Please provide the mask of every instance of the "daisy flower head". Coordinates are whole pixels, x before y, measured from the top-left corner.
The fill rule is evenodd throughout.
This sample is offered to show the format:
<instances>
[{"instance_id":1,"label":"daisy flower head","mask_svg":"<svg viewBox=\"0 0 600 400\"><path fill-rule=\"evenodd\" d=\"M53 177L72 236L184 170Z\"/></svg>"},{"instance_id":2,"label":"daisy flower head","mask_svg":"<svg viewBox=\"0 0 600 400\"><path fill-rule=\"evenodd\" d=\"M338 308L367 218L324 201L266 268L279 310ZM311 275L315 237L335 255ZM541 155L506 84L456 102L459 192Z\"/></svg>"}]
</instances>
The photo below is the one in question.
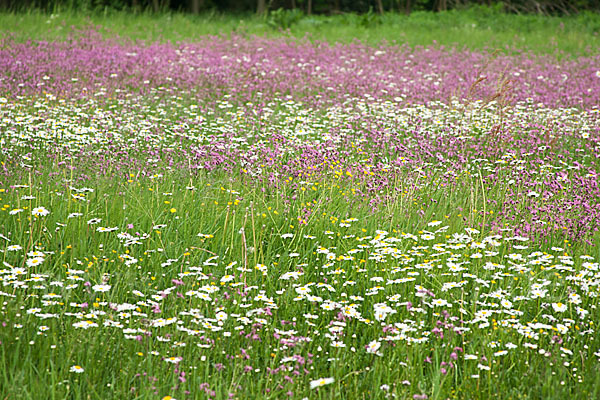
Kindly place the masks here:
<instances>
[{"instance_id":1,"label":"daisy flower head","mask_svg":"<svg viewBox=\"0 0 600 400\"><path fill-rule=\"evenodd\" d=\"M313 389L324 386L330 384L334 382L334 378L332 377L328 378L321 378L314 380L310 382L310 388Z\"/></svg>"},{"instance_id":2,"label":"daisy flower head","mask_svg":"<svg viewBox=\"0 0 600 400\"><path fill-rule=\"evenodd\" d=\"M75 365L70 368L70 372L77 373L83 373L85 369L78 365Z\"/></svg>"},{"instance_id":3,"label":"daisy flower head","mask_svg":"<svg viewBox=\"0 0 600 400\"><path fill-rule=\"evenodd\" d=\"M580 295L576 293L570 293L568 297L569 297L569 303L578 304L580 304L582 300Z\"/></svg>"},{"instance_id":4,"label":"daisy flower head","mask_svg":"<svg viewBox=\"0 0 600 400\"><path fill-rule=\"evenodd\" d=\"M94 285L92 288L93 291L98 292L106 292L110 290L111 289L111 285L99 284L98 285Z\"/></svg>"},{"instance_id":5,"label":"daisy flower head","mask_svg":"<svg viewBox=\"0 0 600 400\"><path fill-rule=\"evenodd\" d=\"M376 354L380 348L381 347L381 343L376 340L374 340L369 343L369 344L365 346L368 353Z\"/></svg>"},{"instance_id":6,"label":"daisy flower head","mask_svg":"<svg viewBox=\"0 0 600 400\"><path fill-rule=\"evenodd\" d=\"M95 230L98 232L112 232L117 230L119 228L115 227L99 227Z\"/></svg>"},{"instance_id":7,"label":"daisy flower head","mask_svg":"<svg viewBox=\"0 0 600 400\"><path fill-rule=\"evenodd\" d=\"M49 214L51 212L44 207L37 207L32 210L32 215L37 216L45 216Z\"/></svg>"},{"instance_id":8,"label":"daisy flower head","mask_svg":"<svg viewBox=\"0 0 600 400\"><path fill-rule=\"evenodd\" d=\"M72 324L73 327L78 328L87 329L95 327L98 327L98 324L92 321L86 320L87 321L83 321L77 322Z\"/></svg>"},{"instance_id":9,"label":"daisy flower head","mask_svg":"<svg viewBox=\"0 0 600 400\"><path fill-rule=\"evenodd\" d=\"M449 306L450 304L444 299L435 299L433 302L434 305L437 306Z\"/></svg>"},{"instance_id":10,"label":"daisy flower head","mask_svg":"<svg viewBox=\"0 0 600 400\"><path fill-rule=\"evenodd\" d=\"M33 267L41 264L44 260L44 258L42 257L36 257L29 259L26 261L26 265L29 267Z\"/></svg>"},{"instance_id":11,"label":"daisy flower head","mask_svg":"<svg viewBox=\"0 0 600 400\"><path fill-rule=\"evenodd\" d=\"M511 308L513 303L506 299L502 299L500 303L504 308Z\"/></svg>"}]
</instances>

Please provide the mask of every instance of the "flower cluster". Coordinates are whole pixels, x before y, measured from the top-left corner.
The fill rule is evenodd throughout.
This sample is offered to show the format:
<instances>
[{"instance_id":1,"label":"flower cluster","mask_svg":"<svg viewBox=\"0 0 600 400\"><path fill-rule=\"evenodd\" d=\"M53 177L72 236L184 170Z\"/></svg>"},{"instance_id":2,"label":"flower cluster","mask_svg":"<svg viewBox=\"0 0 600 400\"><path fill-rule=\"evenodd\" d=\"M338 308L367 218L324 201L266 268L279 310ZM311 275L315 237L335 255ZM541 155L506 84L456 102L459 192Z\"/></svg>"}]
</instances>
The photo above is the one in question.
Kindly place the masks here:
<instances>
[{"instance_id":1,"label":"flower cluster","mask_svg":"<svg viewBox=\"0 0 600 400\"><path fill-rule=\"evenodd\" d=\"M212 39L192 44L123 44L93 36L68 42L18 43L5 39L0 49L0 257L0 341L9 381L29 373L47 386L56 382L56 398L68 397L88 382L97 382L98 396L154 398L291 398L334 397L369 392L369 398L477 397L504 379L529 388L592 392L600 351L597 332L600 262L596 246L600 243L600 128L598 56L559 61L533 55L503 56L488 64L487 81L514 81L511 87L476 86L486 54L388 46L376 49L359 44L333 46L259 38Z\"/></svg>"}]
</instances>

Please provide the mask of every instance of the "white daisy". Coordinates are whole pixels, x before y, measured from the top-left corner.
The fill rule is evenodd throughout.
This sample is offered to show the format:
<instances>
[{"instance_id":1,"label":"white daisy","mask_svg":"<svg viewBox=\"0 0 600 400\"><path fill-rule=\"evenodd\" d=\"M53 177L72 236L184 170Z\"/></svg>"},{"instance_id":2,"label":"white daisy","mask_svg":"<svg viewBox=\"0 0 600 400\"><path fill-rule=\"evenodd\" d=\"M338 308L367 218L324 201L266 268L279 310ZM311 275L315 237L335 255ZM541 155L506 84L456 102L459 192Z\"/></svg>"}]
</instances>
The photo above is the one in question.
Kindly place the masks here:
<instances>
[{"instance_id":1,"label":"white daisy","mask_svg":"<svg viewBox=\"0 0 600 400\"><path fill-rule=\"evenodd\" d=\"M77 373L83 373L84 371L84 370L81 366L77 365L75 365L70 368L70 372Z\"/></svg>"},{"instance_id":2,"label":"white daisy","mask_svg":"<svg viewBox=\"0 0 600 400\"><path fill-rule=\"evenodd\" d=\"M334 382L334 378L332 377L328 378L321 378L314 380L310 382L310 388L312 389L330 384Z\"/></svg>"},{"instance_id":3,"label":"white daisy","mask_svg":"<svg viewBox=\"0 0 600 400\"><path fill-rule=\"evenodd\" d=\"M92 288L93 291L98 292L106 292L110 290L111 289L111 285L107 285L104 284L100 285L94 285Z\"/></svg>"},{"instance_id":4,"label":"white daisy","mask_svg":"<svg viewBox=\"0 0 600 400\"><path fill-rule=\"evenodd\" d=\"M51 212L44 207L37 207L32 210L32 215L37 216L45 216L49 214Z\"/></svg>"}]
</instances>

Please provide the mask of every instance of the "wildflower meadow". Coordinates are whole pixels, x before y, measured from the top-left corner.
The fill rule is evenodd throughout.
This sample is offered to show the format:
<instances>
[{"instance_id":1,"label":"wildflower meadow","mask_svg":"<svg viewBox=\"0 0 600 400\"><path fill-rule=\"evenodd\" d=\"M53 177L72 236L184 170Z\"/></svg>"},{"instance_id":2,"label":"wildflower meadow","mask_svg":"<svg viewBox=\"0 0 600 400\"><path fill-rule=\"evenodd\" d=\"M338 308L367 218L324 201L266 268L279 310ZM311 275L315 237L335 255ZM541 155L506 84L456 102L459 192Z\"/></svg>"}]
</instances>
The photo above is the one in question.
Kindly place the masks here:
<instances>
[{"instance_id":1,"label":"wildflower meadow","mask_svg":"<svg viewBox=\"0 0 600 400\"><path fill-rule=\"evenodd\" d=\"M0 44L0 399L600 399L600 288L600 56L596 53L567 56L428 45L337 43L306 39L231 34L172 42L144 41L102 36L89 26L61 39L19 40L4 34Z\"/></svg>"}]
</instances>

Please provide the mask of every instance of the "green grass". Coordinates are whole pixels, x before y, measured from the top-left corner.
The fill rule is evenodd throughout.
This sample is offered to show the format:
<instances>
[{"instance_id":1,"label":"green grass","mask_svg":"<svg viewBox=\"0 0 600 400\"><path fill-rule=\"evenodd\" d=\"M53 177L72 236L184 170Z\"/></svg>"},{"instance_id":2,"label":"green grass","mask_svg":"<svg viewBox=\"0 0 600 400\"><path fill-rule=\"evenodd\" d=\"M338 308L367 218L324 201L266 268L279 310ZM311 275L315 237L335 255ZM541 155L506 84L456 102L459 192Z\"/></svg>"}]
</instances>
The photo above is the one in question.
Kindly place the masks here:
<instances>
[{"instance_id":1,"label":"green grass","mask_svg":"<svg viewBox=\"0 0 600 400\"><path fill-rule=\"evenodd\" d=\"M460 133L511 152L504 165L495 159L472 161L445 183L448 163L388 167L368 165L369 154L381 159L399 157L395 149L388 154L366 139L374 126L363 126L364 108L321 112L308 111L298 104L271 102L272 114L263 117L250 103L199 113L184 91L171 97L77 100L46 97L12 100L0 104L1 127L7 131L0 139L0 308L0 399L113 399L203 398L205 384L215 391L213 399L289 398L334 399L409 399L426 393L429 399L559 399L600 397L600 338L592 331L598 324L598 273L585 260L600 261L600 233L589 234L590 243L572 241L558 228L544 241L515 242L510 231L502 231L503 239L490 239L489 221L502 212L509 188L517 191L522 211L531 203L526 194L532 187L515 187L510 181L522 175L521 164L542 177L548 170L487 134L496 123L494 109L467 115L451 109L443 117L461 127ZM359 38L370 43L394 40L414 46L432 44L466 46L473 49L507 46L543 53L584 54L598 50L598 15L558 19L481 12L371 16L305 17L282 34L269 21L254 17L161 15L59 13L56 17L36 13L0 15L0 29L18 39L66 39L72 27L101 26L103 35L144 40L196 40L207 34L289 36L347 42ZM584 151L583 126L597 126L598 115L561 110L566 118L558 151L564 155L565 188L546 201L567 201L575 190L574 161L599 171ZM219 151L233 139L251 156L280 145L292 150L273 160L267 151L257 162L209 171L191 168L197 148ZM340 339L347 347L333 348L329 329L342 322L338 310L325 310L317 300L298 299L297 288L306 285L326 300L358 304L361 317L346 317ZM331 145L348 152L337 161L325 158L314 170L297 168L307 156L297 147L296 124L308 133L300 138L317 149L325 136L334 135ZM371 118L401 137L409 148L415 141L407 111L371 105ZM519 124L520 114L507 119L506 135L516 139L532 132ZM414 285L429 289L453 307L430 307ZM435 115L423 110L420 122L430 134L442 133ZM385 340L393 323L410 327L402 340ZM299 365L291 356L308 360L297 376L287 369L271 374L267 368ZM373 308L384 301L397 312L378 322ZM363 198L371 183L389 178L394 184ZM525 299L535 283L549 289L544 298ZM546 323L527 334L510 325L514 323ZM462 247L450 235L477 228ZM310 380L333 377L333 384L310 390ZM371 340L380 340L382 356L365 351ZM150 326L164 318L178 318L182 325ZM104 282L112 287L107 292L93 292L93 286ZM87 330L73 325L86 320L99 324ZM484 183L482 177L497 171L496 184ZM288 281L282 275L302 268L303 274ZM444 374L442 362L449 362L455 350L454 367ZM477 313L491 310L503 311L476 321ZM43 262L26 267L36 256L35 251L44 253ZM220 329L216 318L220 310L229 314ZM49 209L47 216L31 214L37 206ZM471 329L458 336L450 323ZM284 330L299 343L283 344ZM386 199L377 209L370 204L370 198ZM140 238L138 243L127 243L123 233ZM566 303L573 293L580 295L580 303ZM260 340L246 337L254 325ZM212 301L195 296L202 287ZM584 319L575 308L577 304L589 312ZM569 305L565 311L552 310L557 303ZM433 332L440 325L445 330L443 339ZM501 219L500 226L510 228L514 222ZM171 357L182 357L177 366L168 362ZM169 129L187 123L184 132ZM497 293L513 305L501 305ZM118 152L108 150L108 136ZM196 335L175 326L204 332ZM149 131L148 120L161 129ZM84 373L69 372L77 364ZM272 298L273 306L258 295ZM444 289L451 282L462 286Z\"/></svg>"},{"instance_id":2,"label":"green grass","mask_svg":"<svg viewBox=\"0 0 600 400\"><path fill-rule=\"evenodd\" d=\"M225 15L209 13L198 16L177 13L169 14L131 13L108 11L97 11L86 14L67 10L50 15L39 12L0 14L0 34L9 35L18 40L37 39L49 40L66 38L72 32L72 28L81 29L91 26L100 26L103 35L150 41L191 41L199 39L206 35L228 35L232 34L303 38L344 43L359 40L371 44L391 42L413 46L439 45L475 49L488 49L524 50L536 53L596 54L600 46L600 15L588 13L569 17L545 17L530 15L511 15L502 13L490 8L481 7L465 10L436 13L416 12L408 16L396 14L374 15L294 16L289 13L276 13L263 19L254 15Z\"/></svg>"},{"instance_id":3,"label":"green grass","mask_svg":"<svg viewBox=\"0 0 600 400\"><path fill-rule=\"evenodd\" d=\"M528 336L500 323L511 319L498 313L488 324L465 324L471 331L459 336L446 327L444 339L431 334L425 343L383 342L381 357L364 351L370 341L388 335L373 317L373 305L394 294L421 307L413 285L421 285L455 304L447 310L452 318L469 320L499 301L484 296L501 289L513 300L518 323L547 321L551 302L564 301L569 289L582 293L582 307L594 310L599 305L595 286L583 293L573 278L584 269L578 256L589 252L598 260L597 248L567 241L560 235L543 244L525 243L527 248L517 249L508 241L485 245L499 254L478 258L469 257L480 251L470 246L452 247L449 236L470 227L482 228L475 244L488 234L484 219L501 208L486 204L477 179L464 170L452 188L438 185L436 167L430 166L422 180L413 170L398 171L396 185L407 185L388 206L375 211L351 193L366 189L359 177L345 174L347 162L365 156L360 148L342 164L334 163L320 175L310 172L292 179L281 176L277 187L268 183L268 177L287 163L282 159L262 170L263 181L250 181L243 171L211 172L171 169L166 161L158 162L145 178L138 167L105 170L106 176L96 178L93 165L104 144L81 146L82 154L52 151L62 136L30 138L27 123L13 135L11 150L33 166L33 171L16 172L0 190L2 234L10 236L11 242L2 239L2 298L0 338L0 399L40 399L40 392L53 399L162 398L169 395L179 399L205 396L201 385L208 383L216 398L286 398L286 390L293 390L293 398L328 399L387 399L392 394L402 399L425 393L432 399L530 399L598 398L598 358L591 354L600 347L598 336L578 334L597 325L598 317L592 313L580 320L571 303L567 311L554 316L574 320L567 333L547 327ZM338 311L324 311L317 302L297 301L296 286L326 283L335 288L335 293L313 285L311 293L340 302L357 295L364 321L349 317L344 323L344 348L334 348L325 336ZM192 126L189 140L163 132L147 149L183 148L201 135L217 135L219 126L234 126L239 136L264 134L246 126L235 108L231 111L216 110L202 130ZM15 108L26 116L61 107L68 131L79 126L73 113L117 110L131 113L129 102L71 106L41 100ZM140 137L144 120L151 116L160 122L179 121L191 105L174 98L172 102L152 105L130 121L141 129L121 130L123 144ZM423 313L410 311L403 305L393 305L398 313L388 316L385 324L418 320L409 339L449 322L440 314L445 308L424 308ZM435 240L406 238L384 245L403 254L400 258L385 256L383 263L369 257L378 251L372 240L387 229L390 238L444 227L449 229L435 234ZM283 372L269 374L287 358L297 355L314 361L289 384ZM563 265L525 264L536 249L556 257L568 254L575 264L570 271ZM278 107L266 130L291 134L284 126L302 110ZM153 319L178 317L184 328L200 330L214 342L206 349L206 338L175 329L175 325L149 327ZM532 284L547 281L551 290L544 300L519 301L514 298L527 293ZM312 341L284 347L275 333L292 329ZM45 252L45 261L21 274L7 270L25 266L27 251ZM246 315L255 322L264 319L257 342L237 333L241 330L248 334L251 328L236 318ZM213 320L220 309L229 315L221 330L212 331L197 321ZM208 302L186 293L207 285L219 288ZM126 245L117 232L148 234L138 244ZM266 302L253 298L262 292L274 300L273 315L261 314ZM496 187L486 189L487 196L501 201L508 176ZM461 347L454 368L444 375L441 362L448 362L455 347ZM332 384L312 391L308 382L321 377L335 378ZM506 265L507 278L483 267L487 261ZM161 313L154 313L150 300L171 287L172 292L160 301ZM505 256L518 253L526 259L517 273ZM146 161L143 142L128 152L142 163ZM338 258L330 267L321 247L354 260ZM91 292L84 282L110 284L108 292ZM296 280L279 279L285 272L296 271L302 264L305 272ZM394 279L413 277L414 281L389 285L370 278ZM458 260L469 261L462 273L452 272L448 265ZM442 284L463 279L465 286L443 292ZM315 115L313 123L327 133L329 121ZM72 324L90 320L100 326L83 330ZM47 216L32 216L32 209L42 206L51 211ZM135 305L123 316L110 305ZM311 212L305 223L297 220L308 207ZM164 360L171 357L182 357L177 367ZM75 364L85 368L81 375L69 371ZM437 260L433 270L421 269L430 260ZM98 226L118 228L113 232L97 232ZM378 294L368 294L375 286L386 286ZM220 281L227 274L236 274L234 281ZM438 227L427 226L434 218L442 221ZM8 250L14 243L23 246L19 251ZM451 246L434 251L434 243ZM45 120L33 119L28 124L45 124ZM295 321L297 326L284 325L281 321ZM476 359L463 359L464 354L476 355ZM43 318L43 313L53 313L57 317ZM112 321L122 327L103 326ZM248 297L239 294L247 286ZM200 267L204 276L193 275ZM493 354L507 348L508 354ZM97 225L87 221L99 217ZM242 372L248 364L253 372ZM267 266L265 275L258 267Z\"/></svg>"}]
</instances>

